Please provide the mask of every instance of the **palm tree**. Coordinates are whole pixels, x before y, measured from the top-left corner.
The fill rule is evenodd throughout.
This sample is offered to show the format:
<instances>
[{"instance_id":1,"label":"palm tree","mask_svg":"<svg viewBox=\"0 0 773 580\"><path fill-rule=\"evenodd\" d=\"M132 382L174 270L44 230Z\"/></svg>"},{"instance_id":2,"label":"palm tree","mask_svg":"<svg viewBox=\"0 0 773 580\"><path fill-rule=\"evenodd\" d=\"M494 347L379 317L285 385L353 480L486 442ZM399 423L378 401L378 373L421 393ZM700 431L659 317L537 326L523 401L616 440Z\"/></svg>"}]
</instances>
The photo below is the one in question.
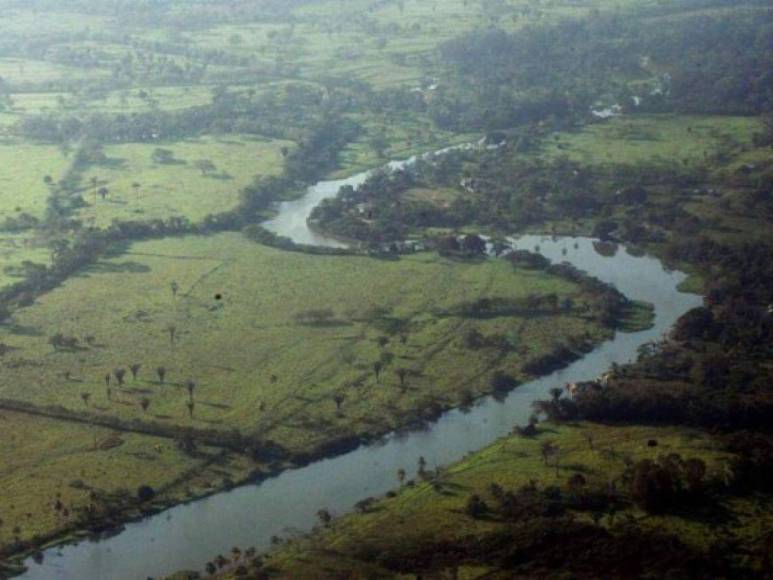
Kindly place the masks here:
<instances>
[{"instance_id":1,"label":"palm tree","mask_svg":"<svg viewBox=\"0 0 773 580\"><path fill-rule=\"evenodd\" d=\"M196 384L192 379L188 379L185 385L189 395L189 400L191 401L193 400L193 396L196 385Z\"/></svg>"},{"instance_id":2,"label":"palm tree","mask_svg":"<svg viewBox=\"0 0 773 580\"><path fill-rule=\"evenodd\" d=\"M171 324L167 326L167 330L169 334L170 340L170 344L173 345L175 341L176 333L177 330L175 324Z\"/></svg>"},{"instance_id":3,"label":"palm tree","mask_svg":"<svg viewBox=\"0 0 773 580\"><path fill-rule=\"evenodd\" d=\"M166 368L162 366L160 366L156 368L156 374L158 375L159 381L162 385L164 383L166 374L167 372Z\"/></svg>"},{"instance_id":4,"label":"palm tree","mask_svg":"<svg viewBox=\"0 0 773 580\"><path fill-rule=\"evenodd\" d=\"M398 368L395 373L399 376L400 386L403 391L405 390L405 380L408 373L407 369L403 368Z\"/></svg>"},{"instance_id":5,"label":"palm tree","mask_svg":"<svg viewBox=\"0 0 773 580\"><path fill-rule=\"evenodd\" d=\"M91 397L90 393L83 392L85 393L81 393L81 397L84 402L85 406L88 407L89 403L90 395Z\"/></svg>"},{"instance_id":6,"label":"palm tree","mask_svg":"<svg viewBox=\"0 0 773 580\"><path fill-rule=\"evenodd\" d=\"M93 189L94 197L94 204L96 204L97 188L98 183L98 179L96 176L92 176L90 179L91 184Z\"/></svg>"},{"instance_id":7,"label":"palm tree","mask_svg":"<svg viewBox=\"0 0 773 580\"><path fill-rule=\"evenodd\" d=\"M108 371L105 376L104 379L106 386L108 386L110 385L111 375Z\"/></svg>"},{"instance_id":8,"label":"palm tree","mask_svg":"<svg viewBox=\"0 0 773 580\"><path fill-rule=\"evenodd\" d=\"M141 368L142 365L138 363L134 363L129 366L134 381L135 380L136 381L138 373Z\"/></svg>"},{"instance_id":9,"label":"palm tree","mask_svg":"<svg viewBox=\"0 0 773 580\"><path fill-rule=\"evenodd\" d=\"M116 378L118 382L119 386L123 385L124 379L126 373L125 369L121 368L117 368L115 369L114 369L113 373Z\"/></svg>"},{"instance_id":10,"label":"palm tree","mask_svg":"<svg viewBox=\"0 0 773 580\"><path fill-rule=\"evenodd\" d=\"M418 472L421 474L425 472L427 463L425 458L422 456L420 456L418 462Z\"/></svg>"},{"instance_id":11,"label":"palm tree","mask_svg":"<svg viewBox=\"0 0 773 580\"><path fill-rule=\"evenodd\" d=\"M176 281L172 281L170 285L171 290L173 294L173 296L176 296L179 289L179 286L177 282Z\"/></svg>"},{"instance_id":12,"label":"palm tree","mask_svg":"<svg viewBox=\"0 0 773 580\"><path fill-rule=\"evenodd\" d=\"M317 513L318 518L323 525L323 526L328 527L332 520L332 516L327 509L320 509Z\"/></svg>"},{"instance_id":13,"label":"palm tree","mask_svg":"<svg viewBox=\"0 0 773 580\"><path fill-rule=\"evenodd\" d=\"M401 468L397 470L397 477L400 484L402 486L406 478L406 471L402 468Z\"/></svg>"},{"instance_id":14,"label":"palm tree","mask_svg":"<svg viewBox=\"0 0 773 580\"><path fill-rule=\"evenodd\" d=\"M557 403L563 394L563 389L562 389L558 387L554 387L549 390L549 392L553 401Z\"/></svg>"},{"instance_id":15,"label":"palm tree","mask_svg":"<svg viewBox=\"0 0 773 580\"><path fill-rule=\"evenodd\" d=\"M373 366L376 379L377 383L378 382L380 373L383 367L383 363L380 361L376 361Z\"/></svg>"},{"instance_id":16,"label":"palm tree","mask_svg":"<svg viewBox=\"0 0 773 580\"><path fill-rule=\"evenodd\" d=\"M544 464L547 465L549 457L555 454L556 448L554 444L550 441L543 441L540 446L540 450L543 460Z\"/></svg>"},{"instance_id":17,"label":"palm tree","mask_svg":"<svg viewBox=\"0 0 773 580\"><path fill-rule=\"evenodd\" d=\"M140 405L142 409L143 413L146 412L151 402L148 398L142 398L140 401Z\"/></svg>"},{"instance_id":18,"label":"palm tree","mask_svg":"<svg viewBox=\"0 0 773 580\"><path fill-rule=\"evenodd\" d=\"M345 399L345 395L341 393L336 393L333 398L336 405L336 409L338 414L340 414L341 410L341 406Z\"/></svg>"}]
</instances>

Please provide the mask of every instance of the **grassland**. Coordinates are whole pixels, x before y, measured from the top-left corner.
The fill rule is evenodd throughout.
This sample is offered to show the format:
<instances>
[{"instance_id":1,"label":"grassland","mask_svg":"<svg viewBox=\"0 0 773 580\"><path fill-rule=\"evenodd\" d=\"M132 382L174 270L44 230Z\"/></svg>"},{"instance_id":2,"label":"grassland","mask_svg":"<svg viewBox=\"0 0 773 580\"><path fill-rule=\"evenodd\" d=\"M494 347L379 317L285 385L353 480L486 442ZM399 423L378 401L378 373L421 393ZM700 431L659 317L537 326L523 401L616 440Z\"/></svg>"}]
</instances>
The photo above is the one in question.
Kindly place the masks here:
<instances>
[{"instance_id":1,"label":"grassland","mask_svg":"<svg viewBox=\"0 0 773 580\"><path fill-rule=\"evenodd\" d=\"M204 137L171 143L113 145L104 148L108 161L103 165L90 167L83 176L83 183L89 186L84 196L88 205L81 210L80 217L89 221L93 220L98 228L108 225L114 220L135 220L164 219L174 216L185 217L195 223L201 221L205 216L233 209L238 204L240 191L256 177L276 175L282 171L282 148L292 149L293 144L288 141L262 139L246 135L223 135ZM158 163L153 160L153 153L158 147L172 152L173 159L165 163ZM204 173L196 166L197 160L210 160L216 169ZM105 187L110 191L103 200L90 188L93 179L97 180L97 189Z\"/></svg>"},{"instance_id":2,"label":"grassland","mask_svg":"<svg viewBox=\"0 0 773 580\"><path fill-rule=\"evenodd\" d=\"M22 264L26 261L41 265L48 265L50 261L50 252L43 241L37 238L34 234L26 233L2 233L0 237L0 289L19 280L24 276Z\"/></svg>"},{"instance_id":3,"label":"grassland","mask_svg":"<svg viewBox=\"0 0 773 580\"><path fill-rule=\"evenodd\" d=\"M64 92L19 92L13 94L10 108L4 113L6 126L22 120L27 115L46 113L61 113L66 114L96 112L123 114L146 112L157 110L165 110L172 111L205 105L211 101L213 87L209 85L189 85L183 86L139 87L125 90L103 91L93 94L75 95Z\"/></svg>"},{"instance_id":4,"label":"grassland","mask_svg":"<svg viewBox=\"0 0 773 580\"><path fill-rule=\"evenodd\" d=\"M102 261L17 313L1 337L14 350L5 357L0 397L85 410L82 394L89 394L88 410L128 418L202 427L234 428L272 438L294 451L304 451L334 437L390 430L421 409L451 406L488 390L490 373L500 368L523 380L522 364L571 336L598 340L609 332L579 315L584 298L573 284L535 272L513 272L505 262L461 263L422 253L391 262L359 257L326 257L290 254L252 244L236 234L135 243L122 255ZM483 297L520 297L549 293L575 298L578 311L552 314L548 326L544 316L495 318L474 320L447 314L457 305ZM473 327L486 336L515 336L517 349L466 349L461 337ZM144 365L136 382L129 377L122 388L113 383L109 401L104 374L133 363ZM47 341L55 332L80 339L78 349L55 351ZM195 416L188 418L186 379L195 380ZM298 316L313 310L331 310L320 323L298 321ZM160 365L169 369L165 383L160 385L155 369ZM406 368L405 389L401 389L397 368ZM338 415L334 395L346 396ZM375 361L384 363L378 381L375 376ZM146 414L139 406L143 397L151 402ZM170 342L169 326L175 326L175 341ZM177 296L169 289L176 282Z\"/></svg>"},{"instance_id":5,"label":"grassland","mask_svg":"<svg viewBox=\"0 0 773 580\"><path fill-rule=\"evenodd\" d=\"M649 164L670 166L676 163L689 166L704 163L706 159L730 148L750 147L754 133L759 129L759 121L752 117L700 116L679 115L628 115L586 126L580 132L556 134L555 139L547 142L543 153L550 159L563 154L570 159L590 166L602 164L623 165Z\"/></svg>"},{"instance_id":6,"label":"grassland","mask_svg":"<svg viewBox=\"0 0 773 580\"><path fill-rule=\"evenodd\" d=\"M610 482L619 480L625 468L624 459L638 460L676 453L686 458L699 458L707 464L707 480L720 482L730 458L707 434L682 428L631 426L611 426L585 423L572 425L541 424L536 438L507 437L445 469L439 479L432 482L411 482L416 466L405 465L409 481L394 494L377 501L365 513L344 516L312 536L291 541L268 556L265 563L280 578L293 578L313 576L319 578L350 577L405 577L377 565L379 557L404 552L408 558L411 550L430 545L440 546L480 538L506 528L509 524L496 517L473 519L466 513L465 503L475 493L492 506L497 503L490 490L494 482L506 490L515 490L533 482L540 488L555 485L562 487L573 474L580 473L586 478L588 487L606 488ZM611 530L614 524L632 516L643 529L673 533L689 546L699 551L724 534L711 521L666 515L647 515L633 507L599 521ZM732 499L732 509L740 516L732 525L733 533L753 534L773 520L773 512L763 498ZM559 469L544 463L539 447L548 440L560 449ZM471 564L460 568L459 578L482 578L496 570ZM591 521L591 512L575 512L575 521ZM593 450L589 446L587 436L593 437ZM656 447L647 446L650 440L658 441Z\"/></svg>"},{"instance_id":7,"label":"grassland","mask_svg":"<svg viewBox=\"0 0 773 580\"><path fill-rule=\"evenodd\" d=\"M0 142L0 162L4 170L0 174L0 222L9 217L14 217L23 212L38 218L44 217L50 188L44 183L44 177L49 176L55 181L65 173L70 163L57 146L21 143L17 141Z\"/></svg>"},{"instance_id":8,"label":"grassland","mask_svg":"<svg viewBox=\"0 0 773 580\"><path fill-rule=\"evenodd\" d=\"M178 450L173 441L130 433L117 433L110 430L2 411L0 419L4 434L0 446L3 460L0 469L0 483L5 491L0 499L0 548L19 540L27 542L36 538L47 538L58 532L77 531L77 523L87 509L100 503L91 494L123 500L134 498L140 485L150 485L158 493L151 504L143 507L161 506L206 494L213 488L222 486L224 477L237 481L245 476L252 466L244 458L224 455L219 450L202 448L196 459ZM62 505L56 510L57 499Z\"/></svg>"},{"instance_id":9,"label":"grassland","mask_svg":"<svg viewBox=\"0 0 773 580\"><path fill-rule=\"evenodd\" d=\"M21 85L26 83L35 84L66 79L76 75L82 78L92 78L106 74L104 72L92 70L86 71L76 68L40 60L17 58L2 58L0 62L0 76L7 80Z\"/></svg>"},{"instance_id":10,"label":"grassland","mask_svg":"<svg viewBox=\"0 0 773 580\"><path fill-rule=\"evenodd\" d=\"M476 141L480 136L469 134L456 134L433 127L432 123L416 115L405 114L398 117L382 118L355 116L355 120L363 127L363 134L358 140L348 145L339 156L340 169L332 174L332 178L341 178L384 165L387 161L408 159L412 156L439 150L445 147ZM383 150L377 150L373 145L374 141L383 141Z\"/></svg>"},{"instance_id":11,"label":"grassland","mask_svg":"<svg viewBox=\"0 0 773 580\"><path fill-rule=\"evenodd\" d=\"M3 168L0 174L0 223L3 227L17 220L23 213L41 220L45 216L50 187L44 183L44 176L50 176L54 182L65 173L69 166L69 160L64 156L59 148L49 145L20 143L15 141L1 141L0 146L0 164ZM50 261L49 251L44 242L34 231L23 232L11 230L0 231L0 288L18 280L19 268L24 260L47 265Z\"/></svg>"}]
</instances>

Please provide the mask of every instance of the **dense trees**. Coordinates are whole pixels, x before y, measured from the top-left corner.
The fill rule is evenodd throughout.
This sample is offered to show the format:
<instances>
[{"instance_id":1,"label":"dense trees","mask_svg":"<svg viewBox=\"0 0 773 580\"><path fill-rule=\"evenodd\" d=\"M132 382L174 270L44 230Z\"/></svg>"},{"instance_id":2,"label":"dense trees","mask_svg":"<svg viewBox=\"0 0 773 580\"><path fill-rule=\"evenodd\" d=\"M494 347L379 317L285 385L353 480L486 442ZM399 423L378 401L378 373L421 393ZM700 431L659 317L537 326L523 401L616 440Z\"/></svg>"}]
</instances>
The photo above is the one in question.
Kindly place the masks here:
<instances>
[{"instance_id":1,"label":"dense trees","mask_svg":"<svg viewBox=\"0 0 773 580\"><path fill-rule=\"evenodd\" d=\"M646 7L625 16L618 14L600 15L531 27L511 35L496 27L474 31L446 43L441 49L441 57L458 78L451 88L434 99L430 112L438 125L456 128L473 126L486 129L510 127L526 121L588 114L589 107L598 98L610 95L625 106L634 106L633 95L641 110L725 113L759 113L773 109L773 52L767 39L773 35L773 16L767 11L739 11L717 15L698 13L670 20L661 14L669 9ZM634 95L626 80L640 78L640 92Z\"/></svg>"},{"instance_id":2,"label":"dense trees","mask_svg":"<svg viewBox=\"0 0 773 580\"><path fill-rule=\"evenodd\" d=\"M671 454L654 461L647 459L638 462L630 467L626 477L630 482L630 491L633 501L643 509L651 513L663 512L678 506L683 506L688 502L696 502L700 500L706 468L705 462L697 458L691 458L685 461L678 454Z\"/></svg>"}]
</instances>

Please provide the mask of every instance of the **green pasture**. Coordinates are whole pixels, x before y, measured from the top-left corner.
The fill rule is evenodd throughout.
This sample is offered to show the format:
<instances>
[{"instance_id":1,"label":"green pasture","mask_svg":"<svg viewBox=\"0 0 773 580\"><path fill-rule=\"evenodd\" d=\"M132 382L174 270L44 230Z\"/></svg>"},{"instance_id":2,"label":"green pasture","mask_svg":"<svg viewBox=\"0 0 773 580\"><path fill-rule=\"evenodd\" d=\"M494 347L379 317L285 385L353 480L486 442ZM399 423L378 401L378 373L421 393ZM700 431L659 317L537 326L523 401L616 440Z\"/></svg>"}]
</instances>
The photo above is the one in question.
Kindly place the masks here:
<instances>
[{"instance_id":1,"label":"green pasture","mask_svg":"<svg viewBox=\"0 0 773 580\"><path fill-rule=\"evenodd\" d=\"M522 363L572 336L599 340L609 332L577 314L590 298L579 295L577 286L542 273L512 270L504 261L460 262L424 253L393 261L359 257L326 257L284 252L254 244L235 233L134 243L123 254L101 261L16 313L0 337L11 349L2 362L7 369L0 378L0 397L86 410L132 419L242 431L269 437L298 452L345 434L364 434L395 428L422 409L452 406L488 391L492 372L503 370L523 380ZM506 316L475 320L453 315L454 306L483 297L519 297L551 293L575 298L577 311L525 317ZM462 338L472 327L486 336L510 336L516 347L510 351L491 347L469 350ZM106 374L134 363L143 365L136 381L128 374L124 385L103 382ZM48 341L56 333L79 339L76 348L55 350ZM187 380L195 381L193 418L189 418ZM302 320L303 314L316 310L330 310L321 320ZM168 370L163 385L155 369L161 365ZM336 410L335 395L343 395L340 414ZM375 361L383 361L378 381L375 375ZM398 369L407 370L402 388ZM140 404L145 398L150 403L145 412Z\"/></svg>"}]
</instances>

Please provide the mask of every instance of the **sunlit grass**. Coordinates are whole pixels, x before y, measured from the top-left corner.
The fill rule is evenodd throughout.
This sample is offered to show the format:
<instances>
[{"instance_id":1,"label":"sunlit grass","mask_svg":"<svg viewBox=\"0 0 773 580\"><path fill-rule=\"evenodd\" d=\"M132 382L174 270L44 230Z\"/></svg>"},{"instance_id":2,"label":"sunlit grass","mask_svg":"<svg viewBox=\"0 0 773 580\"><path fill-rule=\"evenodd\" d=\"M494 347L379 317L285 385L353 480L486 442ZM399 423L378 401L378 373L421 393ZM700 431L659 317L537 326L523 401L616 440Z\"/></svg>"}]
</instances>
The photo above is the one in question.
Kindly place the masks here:
<instances>
[{"instance_id":1,"label":"sunlit grass","mask_svg":"<svg viewBox=\"0 0 773 580\"><path fill-rule=\"evenodd\" d=\"M423 253L394 261L355 257L329 257L287 253L253 244L236 234L134 243L125 255L100 262L14 315L13 324L2 332L2 341L17 349L6 356L15 368L0 378L0 396L85 410L82 393L91 393L91 409L118 417L261 433L299 452L341 434L389 430L432 400L444 406L457 405L464 397L488 391L491 372L501 368L523 380L521 368L527 357L542 353L571 335L603 338L609 332L575 315L557 313L548 317L508 317L476 320L436 315L460 303L482 297L513 297L551 293L578 298L576 285L536 272L515 272L503 261L472 263L452 261ZM465 330L475 327L486 335L518 331L523 353L492 348L469 350L461 341ZM370 321L374 307L384 308L390 317L405 321L406 342L391 334L382 347L377 340L389 333ZM104 374L136 362L144 365L137 381L130 379L122 390L112 380L113 398L108 401ZM47 339L57 332L78 337L82 346L77 352L53 351ZM305 325L295 319L300 312L329 308L333 314L329 324ZM189 378L197 382L195 416L189 420L184 382ZM411 371L403 394L396 369L403 367ZM337 417L333 394L344 393L343 415ZM379 381L375 380L373 363L388 355ZM167 384L160 384L154 370L160 365L168 368ZM142 396L152 401L146 414L139 405ZM176 342L170 343L169 325L176 326ZM172 281L178 285L177 297L171 291Z\"/></svg>"}]
</instances>

